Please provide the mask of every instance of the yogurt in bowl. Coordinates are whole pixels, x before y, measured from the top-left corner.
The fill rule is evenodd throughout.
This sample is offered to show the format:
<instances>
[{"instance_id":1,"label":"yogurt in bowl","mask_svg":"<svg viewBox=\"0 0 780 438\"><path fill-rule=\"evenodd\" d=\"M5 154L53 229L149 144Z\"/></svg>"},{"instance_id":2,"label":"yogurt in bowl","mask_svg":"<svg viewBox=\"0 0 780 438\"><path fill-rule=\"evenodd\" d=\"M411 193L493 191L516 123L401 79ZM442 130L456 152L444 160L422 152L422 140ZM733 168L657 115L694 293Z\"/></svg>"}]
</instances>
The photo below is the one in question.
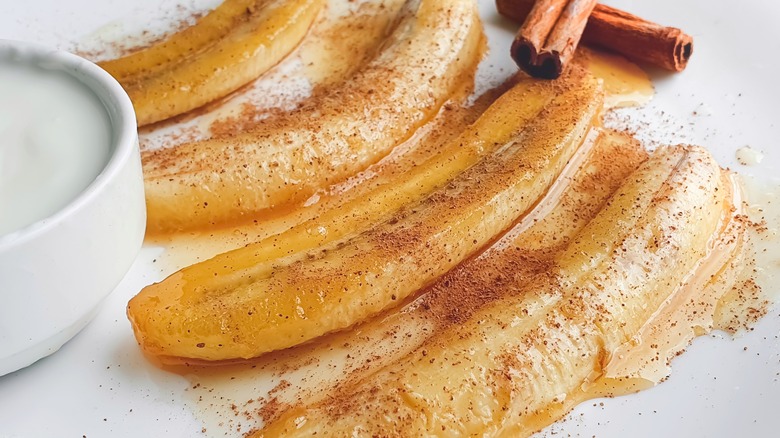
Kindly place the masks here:
<instances>
[{"instance_id":1,"label":"yogurt in bowl","mask_svg":"<svg viewBox=\"0 0 780 438\"><path fill-rule=\"evenodd\" d=\"M93 182L108 161L111 138L111 124L106 110L96 95L76 78L57 69L46 68L21 59L5 59L0 65L0 209L0 236L16 231L52 215L72 201Z\"/></svg>"},{"instance_id":2,"label":"yogurt in bowl","mask_svg":"<svg viewBox=\"0 0 780 438\"><path fill-rule=\"evenodd\" d=\"M129 98L119 84L107 73L95 65L74 55L26 43L0 40L0 375L10 373L54 352L88 323L105 297L113 290L129 269L139 250L144 236L146 219L142 175L135 117Z\"/></svg>"}]
</instances>

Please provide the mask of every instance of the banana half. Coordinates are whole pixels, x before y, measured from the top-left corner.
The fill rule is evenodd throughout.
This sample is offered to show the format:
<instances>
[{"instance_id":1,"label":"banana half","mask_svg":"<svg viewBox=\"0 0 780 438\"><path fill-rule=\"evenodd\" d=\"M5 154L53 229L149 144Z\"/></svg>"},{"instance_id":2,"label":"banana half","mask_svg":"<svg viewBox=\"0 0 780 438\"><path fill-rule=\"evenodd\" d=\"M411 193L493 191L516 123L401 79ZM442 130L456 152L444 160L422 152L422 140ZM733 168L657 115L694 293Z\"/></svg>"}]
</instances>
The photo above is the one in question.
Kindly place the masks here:
<instances>
[{"instance_id":1,"label":"banana half","mask_svg":"<svg viewBox=\"0 0 780 438\"><path fill-rule=\"evenodd\" d=\"M157 122L192 110L227 95L255 79L275 65L294 49L304 37L323 5L323 0L227 0L194 25L172 36L160 43L118 59L106 61L99 64L122 84L133 102L139 126Z\"/></svg>"},{"instance_id":2,"label":"banana half","mask_svg":"<svg viewBox=\"0 0 780 438\"><path fill-rule=\"evenodd\" d=\"M704 148L680 146L659 148L639 169L629 176L600 212L555 255L549 268L535 271L507 269L500 274L505 295L477 309L466 319L453 324L398 361L320 401L294 408L252 436L385 436L527 436L546 425L589 396L589 388L597 388L603 376L612 378L615 353L637 342L635 336L679 293L694 285L708 288L721 277L728 278L728 267L746 252L746 226L741 217L738 189ZM476 291L489 286L476 281L470 285Z\"/></svg>"},{"instance_id":3,"label":"banana half","mask_svg":"<svg viewBox=\"0 0 780 438\"><path fill-rule=\"evenodd\" d=\"M544 269L561 249L586 226L623 182L648 156L637 140L626 135L608 131L601 133L591 147L585 144L569 162L556 182L530 212L524 215L513 228L482 253L460 264L403 306L390 309L350 329L326 335L312 342L246 362L200 367L191 361L188 366L168 368L178 370L192 377L192 383L200 388L188 394L201 410L214 410L213 400L229 400L240 404L244 400L254 400L251 405L267 425L292 406L299 405L303 399L308 405L333 395L335 387L359 380L405 357L446 327L465 321L483 305L502 296L507 271L522 276ZM257 417L245 418L240 423L242 431L258 427ZM258 390L271 388L270 397L258 398Z\"/></svg>"},{"instance_id":4,"label":"banana half","mask_svg":"<svg viewBox=\"0 0 780 438\"><path fill-rule=\"evenodd\" d=\"M214 139L146 153L143 158L150 231L165 231L202 227L241 219L268 209L303 201L316 191L345 179L379 160L437 114L441 106L470 79L482 53L482 29L474 2L470 0L409 0L395 29L378 55L349 79L314 98L304 108L266 120L253 131L226 138Z\"/></svg>"},{"instance_id":5,"label":"banana half","mask_svg":"<svg viewBox=\"0 0 780 438\"><path fill-rule=\"evenodd\" d=\"M513 98L529 96L529 103L525 110L509 112L517 117L506 117L502 112L488 110L475 127L505 126L476 135L472 128L454 142L462 148L455 161L431 160L394 189L383 188L386 197L369 197L378 205L368 216L379 223L361 233L350 235L344 230L333 233L344 237L319 246L321 239L292 229L294 240L272 238L180 271L159 284L147 287L129 303L128 314L140 345L149 353L169 362L183 359L220 360L255 357L263 353L296 345L335 330L346 328L400 302L415 291L427 285L490 242L507 229L545 193L583 143L602 105L601 87L592 77L579 73L562 82L539 88L523 82L494 105L523 107ZM280 257L280 243L301 245L299 251ZM360 210L346 210L343 217L360 216ZM442 179L438 170L447 171L452 177Z\"/></svg>"}]
</instances>

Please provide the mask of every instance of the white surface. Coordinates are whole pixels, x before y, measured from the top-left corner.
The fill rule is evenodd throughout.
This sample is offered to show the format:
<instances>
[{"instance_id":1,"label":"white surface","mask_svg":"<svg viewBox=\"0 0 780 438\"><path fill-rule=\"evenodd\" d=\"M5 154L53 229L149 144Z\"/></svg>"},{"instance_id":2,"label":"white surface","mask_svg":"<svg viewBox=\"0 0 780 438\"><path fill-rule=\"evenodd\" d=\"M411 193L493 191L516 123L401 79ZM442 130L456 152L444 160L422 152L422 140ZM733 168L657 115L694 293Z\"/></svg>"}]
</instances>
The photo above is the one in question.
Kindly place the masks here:
<instances>
[{"instance_id":1,"label":"white surface","mask_svg":"<svg viewBox=\"0 0 780 438\"><path fill-rule=\"evenodd\" d=\"M133 108L125 92L113 78L93 64L70 54L31 44L0 41L0 63L18 62L44 66L54 75L69 76L68 91L78 91L89 99L79 99L70 93L57 94L43 81L39 91L52 93L49 98L74 97L67 110L91 120L97 127L82 126L86 132L48 132L41 125L23 135L55 135L50 146L64 148L72 146L69 141L83 142L95 147L93 151L70 150L68 159L59 158L37 176L57 185L65 185L68 179L58 175L57 166L72 166L86 174L86 180L76 184L77 192L42 219L0 237L0 377L55 351L89 322L96 312L98 305L120 282L133 262L142 243L145 227L145 209L142 173ZM32 203L45 201L42 193L27 192L24 201ZM21 209L19 205L0 205L0 214L11 215L10 209ZM84 122L61 114L55 116L78 124ZM48 107L66 111L62 103L52 103ZM83 161L81 170L73 164L74 159ZM24 120L17 119L9 123L24 126ZM11 103L24 107L11 95ZM18 83L17 89L25 91L24 83ZM45 109L39 109L45 116L52 116ZM44 105L45 96L40 96L39 104ZM57 140L70 134L76 137ZM36 175L32 169L21 170ZM24 103L37 100L28 97ZM25 191L15 185L14 190ZM25 108L16 108L24 114Z\"/></svg>"},{"instance_id":2,"label":"white surface","mask_svg":"<svg viewBox=\"0 0 780 438\"><path fill-rule=\"evenodd\" d=\"M704 0L684 1L613 1L609 3L648 18L685 29L696 37L695 53L687 71L678 75L655 74L658 94L652 104L640 110L622 110L615 119L631 114L640 136L651 143L668 140L703 144L710 148L721 163L745 173L769 176L780 169L780 156L774 143L780 135L780 126L775 126L775 106L780 99L780 89L774 83L780 64L776 56L780 43L780 30L774 22L780 17L780 4L763 0L741 2ZM198 436L201 426L182 402L186 380L148 365L136 346L124 313L125 303L137 290L161 276L153 261L157 250L146 248L116 292L108 298L93 323L55 355L17 373L0 378L0 436L42 437L47 436ZM780 403L780 309L775 308L752 332L733 340L719 334L698 339L685 355L675 360L670 380L649 391L627 397L587 402L575 410L566 420L545 431L543 435L618 437L764 437L780 435L780 416L775 412ZM175 21L168 13L176 10L174 2L163 2L159 13L154 0L131 2L108 0L103 2L33 0L0 3L0 37L29 38L65 46L110 22L115 34L123 34L123 22L136 22L145 14ZM484 64L491 73L480 78L510 74L514 69L507 54L514 26L496 17L492 1L480 0L493 52ZM748 145L766 155L760 166L742 167L735 160L736 149ZM196 7L215 3L207 0L197 0Z\"/></svg>"}]
</instances>

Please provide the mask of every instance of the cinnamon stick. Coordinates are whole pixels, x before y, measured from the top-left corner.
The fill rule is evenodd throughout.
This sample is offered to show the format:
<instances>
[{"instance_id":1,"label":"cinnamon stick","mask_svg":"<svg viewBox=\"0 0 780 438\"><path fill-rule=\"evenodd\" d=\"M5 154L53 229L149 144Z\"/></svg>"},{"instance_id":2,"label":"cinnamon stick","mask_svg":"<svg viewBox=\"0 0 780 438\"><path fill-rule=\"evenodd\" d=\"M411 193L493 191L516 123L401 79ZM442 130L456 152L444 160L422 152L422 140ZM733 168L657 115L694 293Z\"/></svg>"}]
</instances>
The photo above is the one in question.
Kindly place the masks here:
<instances>
[{"instance_id":1,"label":"cinnamon stick","mask_svg":"<svg viewBox=\"0 0 780 438\"><path fill-rule=\"evenodd\" d=\"M614 51L636 62L649 64L671 71L679 72L685 68L693 52L693 38L679 29L672 27L667 27L645 20L640 17L606 5L597 4L592 11L582 35L582 43ZM515 21L523 22L528 18L535 5L534 0L495 0L499 13Z\"/></svg>"},{"instance_id":2,"label":"cinnamon stick","mask_svg":"<svg viewBox=\"0 0 780 438\"><path fill-rule=\"evenodd\" d=\"M524 22L517 34L516 38L511 47L512 56L521 68L529 68L535 64L542 48L546 42L547 38L563 12L567 2L558 0L539 0L532 3L532 8L528 12Z\"/></svg>"},{"instance_id":3,"label":"cinnamon stick","mask_svg":"<svg viewBox=\"0 0 780 438\"><path fill-rule=\"evenodd\" d=\"M529 12L512 45L512 55L519 66L533 76L552 79L559 77L568 61L572 58L588 19L596 3L596 0L537 0Z\"/></svg>"},{"instance_id":4,"label":"cinnamon stick","mask_svg":"<svg viewBox=\"0 0 780 438\"><path fill-rule=\"evenodd\" d=\"M573 56L576 48L579 43L589 17L597 2L596 0L569 0L567 5L548 38L542 52L538 58L535 65L538 76L548 78L556 78L560 76L564 67Z\"/></svg>"}]
</instances>

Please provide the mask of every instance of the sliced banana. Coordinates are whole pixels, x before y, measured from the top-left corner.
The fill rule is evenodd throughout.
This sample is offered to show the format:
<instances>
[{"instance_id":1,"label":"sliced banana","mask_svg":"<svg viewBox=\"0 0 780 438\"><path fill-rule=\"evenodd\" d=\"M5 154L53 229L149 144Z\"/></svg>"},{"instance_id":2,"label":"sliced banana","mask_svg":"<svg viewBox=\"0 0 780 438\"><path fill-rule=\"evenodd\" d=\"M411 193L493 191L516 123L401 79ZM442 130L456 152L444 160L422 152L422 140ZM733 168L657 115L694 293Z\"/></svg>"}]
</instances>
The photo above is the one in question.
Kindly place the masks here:
<instances>
[{"instance_id":1,"label":"sliced banana","mask_svg":"<svg viewBox=\"0 0 780 438\"><path fill-rule=\"evenodd\" d=\"M544 194L582 143L601 107L601 89L593 78L581 75L572 79L570 86L556 85L561 91L530 124L527 119L507 120L492 112L492 117L515 124L503 134L514 132L511 138L442 185L435 172L422 171L422 187L441 186L419 201L410 203L399 210L392 197L385 202L390 214L384 222L358 235L333 242L307 254L304 260L263 260L263 254L240 250L241 257L221 256L206 265L175 274L163 282L146 288L129 303L128 313L139 342L148 353L161 357L215 360L255 357L263 353L300 344L326 333L348 327L398 302L443 274L503 232Z\"/></svg>"},{"instance_id":2,"label":"sliced banana","mask_svg":"<svg viewBox=\"0 0 780 438\"><path fill-rule=\"evenodd\" d=\"M555 420L582 399L589 386L598 382L614 351L632 341L638 331L693 274L714 275L729 263L709 267L707 272L699 272L701 260L716 251L712 242L730 240L738 230L732 185L707 151L698 147L661 148L629 178L597 216L557 255L553 269L530 276L505 272L507 296L486 305L462 323L450 327L401 360L319 402L295 408L253 436L371 436L392 432L398 436L526 436ZM743 247L733 244L728 250L738 252Z\"/></svg>"},{"instance_id":3,"label":"sliced banana","mask_svg":"<svg viewBox=\"0 0 780 438\"><path fill-rule=\"evenodd\" d=\"M252 81L274 66L297 46L306 34L322 6L324 0L228 0L193 26L174 35L161 43L122 58L99 63L123 85L134 105L138 126L146 125L184 113L223 97Z\"/></svg>"},{"instance_id":4,"label":"sliced banana","mask_svg":"<svg viewBox=\"0 0 780 438\"><path fill-rule=\"evenodd\" d=\"M148 153L143 156L150 231L164 231L206 226L237 220L265 210L304 200L317 190L343 180L377 161L414 133L416 129L434 117L444 102L470 78L482 52L481 24L474 3L469 0L410 0L405 9L405 18L400 21L381 53L350 79L315 98L300 110L264 121L255 130L232 137L203 141Z\"/></svg>"}]
</instances>

